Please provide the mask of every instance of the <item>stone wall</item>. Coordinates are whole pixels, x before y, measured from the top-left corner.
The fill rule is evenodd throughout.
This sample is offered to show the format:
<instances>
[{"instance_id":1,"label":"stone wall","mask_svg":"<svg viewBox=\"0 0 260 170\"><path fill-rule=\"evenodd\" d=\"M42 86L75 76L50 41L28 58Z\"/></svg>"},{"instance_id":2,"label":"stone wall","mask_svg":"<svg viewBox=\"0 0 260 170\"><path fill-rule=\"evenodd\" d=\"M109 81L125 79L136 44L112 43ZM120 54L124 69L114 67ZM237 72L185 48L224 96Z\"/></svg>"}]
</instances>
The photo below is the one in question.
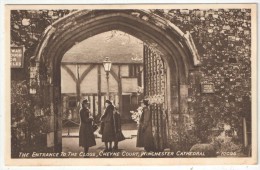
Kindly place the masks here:
<instances>
[{"instance_id":1,"label":"stone wall","mask_svg":"<svg viewBox=\"0 0 260 170\"><path fill-rule=\"evenodd\" d=\"M251 119L251 11L248 9L220 9L216 10L208 9L200 9L188 10L154 10L154 13L167 18L184 32L189 31L193 38L199 54L201 58L201 66L189 72L188 105L188 114L195 119L189 122L198 130L198 135L202 138L209 135L208 129L221 129L223 124L229 124L241 137L242 129L242 117L246 117L249 122ZM11 79L17 82L28 80L29 69L28 68L31 55L32 57L39 40L40 36L46 27L59 18L71 12L72 11L61 11L45 10L43 11L12 11L11 16L11 42L13 46L17 45L21 45L25 46L25 67L22 69L11 69ZM201 93L201 83L213 83L214 87L214 93ZM26 26L22 23L29 19L30 24ZM203 139L204 142L209 139Z\"/></svg>"},{"instance_id":2,"label":"stone wall","mask_svg":"<svg viewBox=\"0 0 260 170\"><path fill-rule=\"evenodd\" d=\"M195 123L204 122L199 128L200 130L204 128L216 128L221 129L225 123L228 124L241 135L242 121L241 117L246 117L248 121L251 121L251 13L250 9L229 9L207 10L201 10L196 9L192 10L174 10L164 11L164 16L166 16L184 32L189 31L191 33L200 56L202 64L199 68L189 74L188 112L196 117ZM215 91L213 94L205 94L201 92L201 83L213 83ZM197 132L203 134L200 136L206 135L202 132Z\"/></svg>"}]
</instances>

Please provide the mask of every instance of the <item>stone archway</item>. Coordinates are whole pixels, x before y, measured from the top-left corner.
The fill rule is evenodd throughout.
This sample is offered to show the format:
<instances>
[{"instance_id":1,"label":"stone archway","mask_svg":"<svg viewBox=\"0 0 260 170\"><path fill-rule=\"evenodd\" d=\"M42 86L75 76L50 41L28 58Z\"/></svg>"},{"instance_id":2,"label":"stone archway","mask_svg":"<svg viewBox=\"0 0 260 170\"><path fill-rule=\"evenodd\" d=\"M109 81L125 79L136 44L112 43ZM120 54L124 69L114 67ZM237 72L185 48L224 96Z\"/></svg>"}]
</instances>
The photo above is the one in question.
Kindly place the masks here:
<instances>
[{"instance_id":1,"label":"stone archway","mask_svg":"<svg viewBox=\"0 0 260 170\"><path fill-rule=\"evenodd\" d=\"M112 30L120 30L138 38L147 44L152 46L158 44L154 47L162 53L162 58L168 66L169 80L168 102L170 103L169 114L169 120L173 119L174 115L185 114L187 109L187 102L188 90L187 83L189 70L200 64L198 54L192 39L189 33L185 34L167 19L160 17L148 11L147 10L83 10L77 11L57 21L47 28L43 35L40 43L36 50L34 59L32 60L31 67L32 70L37 70L39 74L35 78L39 80L39 89L36 93L40 98L42 102L41 107L50 111L44 114L49 115L49 132L47 135L49 146L57 152L61 151L61 131L62 127L61 122L61 80L60 66L63 55L76 43L100 33ZM172 133L174 130L170 123L170 132ZM172 136L168 136L170 141Z\"/></svg>"}]
</instances>

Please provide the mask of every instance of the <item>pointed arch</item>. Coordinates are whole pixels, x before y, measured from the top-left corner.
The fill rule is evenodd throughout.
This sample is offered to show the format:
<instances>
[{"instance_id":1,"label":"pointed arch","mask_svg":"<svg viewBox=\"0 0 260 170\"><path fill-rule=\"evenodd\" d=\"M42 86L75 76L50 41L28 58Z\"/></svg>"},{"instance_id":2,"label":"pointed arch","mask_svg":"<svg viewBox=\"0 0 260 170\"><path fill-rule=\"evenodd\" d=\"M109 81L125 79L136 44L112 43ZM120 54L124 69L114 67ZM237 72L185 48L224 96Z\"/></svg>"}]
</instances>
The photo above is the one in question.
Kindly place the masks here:
<instances>
[{"instance_id":1,"label":"pointed arch","mask_svg":"<svg viewBox=\"0 0 260 170\"><path fill-rule=\"evenodd\" d=\"M61 75L60 68L63 55L75 44L95 35L112 30L119 30L127 33L141 40L147 45L160 52L163 60L167 65L169 77L169 89L167 92L168 97L171 101L169 112L172 114L180 114L185 113L185 111L188 87L188 79L189 71L200 64L199 56L191 36L188 32L185 34L177 27L167 19L154 14L147 10L135 9L131 9L127 10L81 10L74 12L63 18L55 22L46 29L36 50L34 59L37 64L39 72L39 77L40 85L43 86L40 96L44 98L44 96L50 93L50 98L48 107L50 107L51 115L54 115L55 119L53 126L54 130L54 144L57 152L61 150L61 115L60 111L61 103L61 89L60 85L61 81Z\"/></svg>"}]
</instances>

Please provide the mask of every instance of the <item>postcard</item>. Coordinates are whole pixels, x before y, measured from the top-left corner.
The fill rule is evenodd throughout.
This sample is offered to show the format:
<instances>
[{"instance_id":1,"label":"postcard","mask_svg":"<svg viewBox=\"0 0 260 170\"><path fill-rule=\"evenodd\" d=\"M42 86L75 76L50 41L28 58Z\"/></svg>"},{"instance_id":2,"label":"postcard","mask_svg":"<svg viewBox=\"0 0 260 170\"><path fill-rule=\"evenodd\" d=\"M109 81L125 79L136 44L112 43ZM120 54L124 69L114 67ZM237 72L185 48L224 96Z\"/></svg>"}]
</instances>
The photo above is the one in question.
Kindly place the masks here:
<instances>
[{"instance_id":1,"label":"postcard","mask_svg":"<svg viewBox=\"0 0 260 170\"><path fill-rule=\"evenodd\" d=\"M257 19L256 4L192 4L134 5L5 5L6 51L6 105L5 161L6 165L98 165L138 165L200 165L223 164L248 165L257 163L257 91L256 87L257 75Z\"/></svg>"}]
</instances>

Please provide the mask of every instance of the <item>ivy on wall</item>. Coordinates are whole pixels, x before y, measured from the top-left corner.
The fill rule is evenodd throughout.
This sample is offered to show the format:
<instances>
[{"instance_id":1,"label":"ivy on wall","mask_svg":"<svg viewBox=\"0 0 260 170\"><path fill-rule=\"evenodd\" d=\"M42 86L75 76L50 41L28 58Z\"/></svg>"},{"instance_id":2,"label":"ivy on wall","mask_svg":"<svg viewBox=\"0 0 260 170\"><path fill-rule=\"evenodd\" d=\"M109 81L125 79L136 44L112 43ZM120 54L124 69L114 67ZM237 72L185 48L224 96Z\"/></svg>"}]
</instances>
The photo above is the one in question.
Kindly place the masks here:
<instances>
[{"instance_id":1,"label":"ivy on wall","mask_svg":"<svg viewBox=\"0 0 260 170\"><path fill-rule=\"evenodd\" d=\"M11 46L25 46L24 61L24 68L11 70L11 117L12 137L11 141L12 145L11 154L12 152L12 157L18 157L19 151L31 152L36 145L38 149L46 144L46 139L42 139L42 134L46 133L51 128L48 125L49 118L40 114L41 110L37 106L41 102L34 96L29 94L29 67L30 59L33 55L42 34L46 27L48 26L56 20L68 14L73 11L65 10L19 10L11 10Z\"/></svg>"},{"instance_id":2,"label":"ivy on wall","mask_svg":"<svg viewBox=\"0 0 260 170\"><path fill-rule=\"evenodd\" d=\"M238 142L242 143L242 119L244 116L249 123L251 120L251 9L181 9L159 10L157 9L152 11L158 15L167 18L184 32L189 31L193 38L201 59L202 65L195 71L191 71L189 75L189 92L188 107L190 115L194 117L193 122L196 136L198 136L202 143L210 142L213 134L217 136L224 130L223 127L226 124L231 126L231 133L228 133L228 136L236 136ZM205 94L201 93L201 83L213 83L215 88L215 94ZM214 128L216 133L211 133Z\"/></svg>"},{"instance_id":3,"label":"ivy on wall","mask_svg":"<svg viewBox=\"0 0 260 170\"><path fill-rule=\"evenodd\" d=\"M188 109L191 116L194 117L194 128L197 136L201 142L209 142L213 128L222 129L223 124L229 124L232 130L238 132L238 137L242 138L242 116L251 122L251 13L250 9L219 9L215 10L211 9L172 9L170 10L150 10L156 14L167 18L184 32L189 31L193 38L196 46L201 57L202 66L189 74L189 90ZM58 19L72 12L68 10L15 10L11 12L11 46L19 46L23 45L25 48L25 63L29 63L30 58L33 54L42 34L46 27ZM13 69L11 74L13 82L12 83L12 117L16 123L24 119L29 122L32 117L33 109L32 100L26 95L17 95L18 89L27 89L27 83L18 84L29 77L23 77L19 79L17 75L28 73L28 69L29 65L25 65L24 72L18 69ZM201 83L214 83L215 89L215 94L205 94L201 93Z\"/></svg>"}]
</instances>

